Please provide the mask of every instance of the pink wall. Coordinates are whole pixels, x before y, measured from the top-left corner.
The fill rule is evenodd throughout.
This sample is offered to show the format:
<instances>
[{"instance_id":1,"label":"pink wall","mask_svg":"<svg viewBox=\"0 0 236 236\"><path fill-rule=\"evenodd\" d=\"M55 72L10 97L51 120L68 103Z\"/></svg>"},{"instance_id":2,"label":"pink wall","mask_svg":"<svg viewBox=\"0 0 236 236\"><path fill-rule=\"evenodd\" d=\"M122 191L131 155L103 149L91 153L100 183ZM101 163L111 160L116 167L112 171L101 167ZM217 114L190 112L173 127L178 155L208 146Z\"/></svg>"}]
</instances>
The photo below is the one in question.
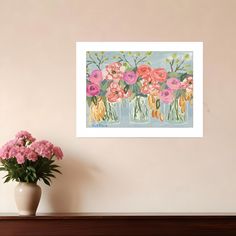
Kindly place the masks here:
<instances>
[{"instance_id":1,"label":"pink wall","mask_svg":"<svg viewBox=\"0 0 236 236\"><path fill-rule=\"evenodd\" d=\"M172 212L236 212L236 180L235 138L236 124L234 120L236 115L235 106L235 46L236 38L235 17L236 0L145 0L123 0L118 1L104 0L95 1L87 0L44 0L36 1L30 0L18 1L0 1L0 144L4 143L19 130L26 129L33 133L35 137L48 139L63 147L66 157L61 164L64 175L58 177L51 188L43 187L43 197L39 208L40 212L78 212ZM75 139L75 41L204 41L204 138L181 138L99 139ZM0 183L0 212L16 212L13 194L15 183L5 184Z\"/></svg>"}]
</instances>

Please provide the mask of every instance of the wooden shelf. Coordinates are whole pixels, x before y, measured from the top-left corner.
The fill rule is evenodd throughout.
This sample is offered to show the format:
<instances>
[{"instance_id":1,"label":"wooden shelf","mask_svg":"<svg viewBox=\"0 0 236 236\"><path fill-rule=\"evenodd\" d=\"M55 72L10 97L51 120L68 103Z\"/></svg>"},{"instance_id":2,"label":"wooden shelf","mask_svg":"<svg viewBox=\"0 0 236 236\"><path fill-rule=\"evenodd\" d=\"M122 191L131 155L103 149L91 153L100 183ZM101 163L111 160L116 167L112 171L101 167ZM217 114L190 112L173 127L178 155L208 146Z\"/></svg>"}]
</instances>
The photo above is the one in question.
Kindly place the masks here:
<instances>
[{"instance_id":1,"label":"wooden shelf","mask_svg":"<svg viewBox=\"0 0 236 236\"><path fill-rule=\"evenodd\" d=\"M116 214L109 215L105 214L53 214L39 215L32 217L19 216L11 214L2 214L0 217L0 235L4 236L81 236L140 236L179 236L203 236L207 235L222 236L236 236L236 216L232 215L225 216L221 215L216 216L204 215L191 216L189 215L134 215L128 214L124 215Z\"/></svg>"}]
</instances>

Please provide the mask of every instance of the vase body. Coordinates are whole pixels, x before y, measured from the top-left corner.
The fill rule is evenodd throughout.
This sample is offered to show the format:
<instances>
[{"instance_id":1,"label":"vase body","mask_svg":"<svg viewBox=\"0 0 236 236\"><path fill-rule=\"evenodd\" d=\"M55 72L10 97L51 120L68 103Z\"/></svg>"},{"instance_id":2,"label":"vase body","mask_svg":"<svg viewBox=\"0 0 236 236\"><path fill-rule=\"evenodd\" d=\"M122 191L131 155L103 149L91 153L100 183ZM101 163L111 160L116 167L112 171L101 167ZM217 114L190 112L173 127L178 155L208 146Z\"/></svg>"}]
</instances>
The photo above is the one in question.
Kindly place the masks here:
<instances>
[{"instance_id":1,"label":"vase body","mask_svg":"<svg viewBox=\"0 0 236 236\"><path fill-rule=\"evenodd\" d=\"M137 96L131 101L130 105L129 118L131 122L135 122L140 123L148 122L149 120L149 111L147 102L147 98L142 96Z\"/></svg>"},{"instance_id":2,"label":"vase body","mask_svg":"<svg viewBox=\"0 0 236 236\"><path fill-rule=\"evenodd\" d=\"M33 183L19 182L15 189L15 199L19 214L20 215L30 216L34 216L36 213L37 208L41 197L41 188L35 183Z\"/></svg>"},{"instance_id":3,"label":"vase body","mask_svg":"<svg viewBox=\"0 0 236 236\"><path fill-rule=\"evenodd\" d=\"M187 119L188 109L188 105L184 98L182 97L181 97L177 99L174 99L172 103L167 105L166 106L166 110L165 108L166 114L166 120L171 123L184 123Z\"/></svg>"},{"instance_id":4,"label":"vase body","mask_svg":"<svg viewBox=\"0 0 236 236\"><path fill-rule=\"evenodd\" d=\"M111 123L120 123L121 115L121 103L119 102L111 102L107 101L106 104L106 122Z\"/></svg>"}]
</instances>

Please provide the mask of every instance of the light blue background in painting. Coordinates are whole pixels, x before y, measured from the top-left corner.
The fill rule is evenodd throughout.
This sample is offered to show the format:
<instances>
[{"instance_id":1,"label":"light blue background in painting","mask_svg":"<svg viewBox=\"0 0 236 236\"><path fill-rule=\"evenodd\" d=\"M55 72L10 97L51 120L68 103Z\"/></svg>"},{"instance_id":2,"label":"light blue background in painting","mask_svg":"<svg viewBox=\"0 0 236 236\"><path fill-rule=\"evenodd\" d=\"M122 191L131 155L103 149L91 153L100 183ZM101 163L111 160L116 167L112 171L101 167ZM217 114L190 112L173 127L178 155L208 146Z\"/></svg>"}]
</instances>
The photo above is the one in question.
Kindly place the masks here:
<instances>
[{"instance_id":1,"label":"light blue background in painting","mask_svg":"<svg viewBox=\"0 0 236 236\"><path fill-rule=\"evenodd\" d=\"M86 124L87 127L106 128L112 127L113 128L127 128L138 127L143 128L141 127L149 128L147 127L154 128L182 128L193 127L193 108L187 102L187 118L185 122L181 123L173 123L165 121L161 122L160 120L154 119L150 117L149 122L142 123L130 122L129 119L129 105L128 101L122 101L121 106L121 117L119 123L111 123L103 122L96 124L91 125L88 120L89 114L89 108L87 105L86 116L87 117ZM170 52L152 52L152 55L147 59L152 63L150 67L157 68L164 67L169 72L169 67L165 60L166 58L171 57L172 53L176 53L178 57L183 57L187 52L190 56L190 60L188 62L191 66L189 69L192 70L192 56L192 52L183 51L179 52L174 51ZM106 65L111 63L117 61L117 59L113 59L113 56L117 56L119 52L105 52L104 56L110 58L106 63L104 63L101 69L104 69ZM134 65L132 58L126 53L126 57L131 64ZM164 113L168 109L168 105L162 105L161 109ZM98 68L91 64L89 68L89 74L93 70ZM92 55L97 52L90 52ZM134 53L136 52L131 52Z\"/></svg>"}]
</instances>

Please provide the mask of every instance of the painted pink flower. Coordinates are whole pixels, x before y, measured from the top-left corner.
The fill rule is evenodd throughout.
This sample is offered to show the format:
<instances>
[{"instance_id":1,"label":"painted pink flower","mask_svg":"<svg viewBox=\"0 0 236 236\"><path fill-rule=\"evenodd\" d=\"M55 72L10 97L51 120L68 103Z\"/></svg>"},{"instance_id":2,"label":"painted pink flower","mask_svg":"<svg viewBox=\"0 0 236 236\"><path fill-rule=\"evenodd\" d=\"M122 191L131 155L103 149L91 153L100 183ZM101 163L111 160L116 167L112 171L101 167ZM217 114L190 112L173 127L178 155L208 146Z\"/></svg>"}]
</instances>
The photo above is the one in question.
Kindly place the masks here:
<instances>
[{"instance_id":1,"label":"painted pink flower","mask_svg":"<svg viewBox=\"0 0 236 236\"><path fill-rule=\"evenodd\" d=\"M97 70L93 70L93 71L89 77L89 81L94 84L98 84L99 85L103 79L102 72L103 71Z\"/></svg>"},{"instance_id":2,"label":"painted pink flower","mask_svg":"<svg viewBox=\"0 0 236 236\"><path fill-rule=\"evenodd\" d=\"M169 78L166 83L169 88L173 90L177 90L181 87L181 83L180 83L179 79L175 78Z\"/></svg>"},{"instance_id":3,"label":"painted pink flower","mask_svg":"<svg viewBox=\"0 0 236 236\"><path fill-rule=\"evenodd\" d=\"M187 92L189 92L193 91L193 80L192 76L190 76L186 78L181 82L181 87L185 89L186 89Z\"/></svg>"},{"instance_id":4,"label":"painted pink flower","mask_svg":"<svg viewBox=\"0 0 236 236\"><path fill-rule=\"evenodd\" d=\"M21 131L17 133L15 137L16 139L21 140L26 140L31 142L35 141L35 138L33 137L32 136L29 132L25 131Z\"/></svg>"},{"instance_id":5,"label":"painted pink flower","mask_svg":"<svg viewBox=\"0 0 236 236\"><path fill-rule=\"evenodd\" d=\"M107 91L107 92L106 96L109 102L120 102L121 100L124 96L124 92L121 87L120 87L118 83L114 82L112 82L109 87Z\"/></svg>"},{"instance_id":6,"label":"painted pink flower","mask_svg":"<svg viewBox=\"0 0 236 236\"><path fill-rule=\"evenodd\" d=\"M57 159L60 160L63 158L63 153L60 147L56 146L53 148L53 152Z\"/></svg>"},{"instance_id":7,"label":"painted pink flower","mask_svg":"<svg viewBox=\"0 0 236 236\"><path fill-rule=\"evenodd\" d=\"M163 68L156 68L158 69L153 69L151 73L151 76L152 80L155 80L159 82L163 82L165 81L167 77L167 73L165 69Z\"/></svg>"},{"instance_id":8,"label":"painted pink flower","mask_svg":"<svg viewBox=\"0 0 236 236\"><path fill-rule=\"evenodd\" d=\"M86 93L88 97L90 97L99 95L100 91L100 86L97 84L88 84L86 89Z\"/></svg>"},{"instance_id":9,"label":"painted pink flower","mask_svg":"<svg viewBox=\"0 0 236 236\"><path fill-rule=\"evenodd\" d=\"M137 72L138 76L146 80L150 81L151 79L150 77L152 69L147 65L142 65L137 68Z\"/></svg>"},{"instance_id":10,"label":"painted pink flower","mask_svg":"<svg viewBox=\"0 0 236 236\"><path fill-rule=\"evenodd\" d=\"M165 103L170 104L173 100L174 97L173 96L172 90L168 89L164 89L166 90L161 91L159 97L160 95L160 100L164 102Z\"/></svg>"},{"instance_id":11,"label":"painted pink flower","mask_svg":"<svg viewBox=\"0 0 236 236\"><path fill-rule=\"evenodd\" d=\"M106 66L106 70L104 71L104 75L107 80L113 80L114 82L118 82L123 78L124 70L125 72L125 67L119 62L115 62L113 63L112 63Z\"/></svg>"},{"instance_id":12,"label":"painted pink flower","mask_svg":"<svg viewBox=\"0 0 236 236\"><path fill-rule=\"evenodd\" d=\"M134 71L128 71L124 73L124 75L123 80L129 85L135 84L137 80L138 76L137 75Z\"/></svg>"}]
</instances>

